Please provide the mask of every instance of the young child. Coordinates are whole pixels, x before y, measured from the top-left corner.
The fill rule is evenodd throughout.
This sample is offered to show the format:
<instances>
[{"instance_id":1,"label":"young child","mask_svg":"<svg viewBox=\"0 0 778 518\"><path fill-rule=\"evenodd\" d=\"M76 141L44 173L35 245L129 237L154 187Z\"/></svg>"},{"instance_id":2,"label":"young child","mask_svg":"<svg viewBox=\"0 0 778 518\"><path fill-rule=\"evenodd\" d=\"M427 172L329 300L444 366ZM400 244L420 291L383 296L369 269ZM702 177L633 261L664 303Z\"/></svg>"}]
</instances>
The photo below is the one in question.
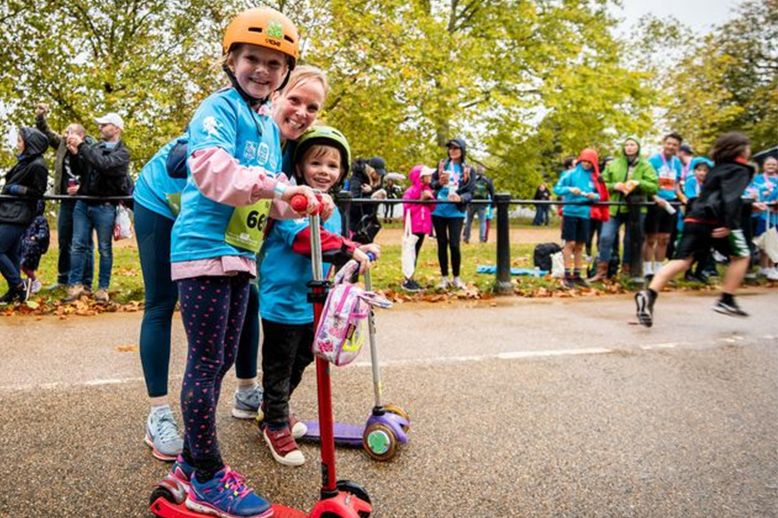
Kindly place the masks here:
<instances>
[{"instance_id":1,"label":"young child","mask_svg":"<svg viewBox=\"0 0 778 518\"><path fill-rule=\"evenodd\" d=\"M36 209L36 216L26 231L22 239L21 259L21 269L28 278L27 286L28 294L33 293L37 293L41 288L41 282L36 276L36 270L38 269L42 255L48 251L50 240L50 229L44 213L45 211L45 200L39 200Z\"/></svg>"},{"instance_id":2,"label":"young child","mask_svg":"<svg viewBox=\"0 0 778 518\"><path fill-rule=\"evenodd\" d=\"M742 281L749 266L750 252L741 227L742 195L755 171L747 161L750 155L750 143L747 137L741 133L733 132L722 135L715 141L711 157L716 165L707 175L692 211L686 216L683 233L674 259L664 268L655 274L647 290L640 291L635 296L638 321L647 328L653 325L653 308L659 292L675 275L689 268L696 253L705 252L712 246L721 253L730 257L730 263L724 278L722 288L723 293L713 309L720 313L732 316L748 316L735 302L734 294Z\"/></svg>"},{"instance_id":3,"label":"young child","mask_svg":"<svg viewBox=\"0 0 778 518\"><path fill-rule=\"evenodd\" d=\"M183 452L172 468L171 475L190 485L185 504L192 511L231 517L268 517L273 512L269 503L246 485L244 477L227 466L222 459L216 431L216 412L223 377L233 364L246 309L250 278L256 275L256 257L270 204L272 198L288 202L294 194L304 194L308 200L308 210L318 210L317 198L309 187L288 185L272 176L282 166L278 126L262 111L271 94L282 86L296 62L299 51L299 38L295 26L280 12L267 8L253 8L238 14L228 26L223 40L224 70L233 85L208 97L197 110L188 126L187 181L181 194L181 207L171 233L171 276L178 284L181 313L188 342L188 355L181 393L181 406L185 427Z\"/></svg>"},{"instance_id":4,"label":"young child","mask_svg":"<svg viewBox=\"0 0 778 518\"><path fill-rule=\"evenodd\" d=\"M589 234L591 204L580 205L563 205L563 211L562 238L565 242L563 253L565 264L565 274L564 283L565 287L572 288L578 285L587 285L581 276L582 258L582 251ZM592 149L584 149L580 154L576 167L562 174L554 189L554 193L562 198L566 202L591 202L600 199L594 183L599 174L597 152Z\"/></svg>"},{"instance_id":5,"label":"young child","mask_svg":"<svg viewBox=\"0 0 778 518\"><path fill-rule=\"evenodd\" d=\"M432 231L432 223L431 214L435 206L422 204L412 204L404 203L403 208L403 222L410 218L411 233L418 237L415 247L415 264L417 263L419 254L425 237ZM403 200L435 200L435 195L431 185L431 180L434 170L422 165L417 165L410 169L408 177L411 185L403 195ZM421 286L411 277L405 279L402 285L403 289L410 292L417 292L421 290Z\"/></svg>"},{"instance_id":6,"label":"young child","mask_svg":"<svg viewBox=\"0 0 778 518\"><path fill-rule=\"evenodd\" d=\"M685 214L689 215L693 209L695 200L699 197L705 177L714 165L712 161L705 157L695 157L688 164L688 174L683 184L683 193L686 201ZM715 261L711 266L712 257L709 251L702 251L694 257L697 265L693 272L692 267L684 274L687 281L707 283L708 279L704 270L711 267L715 269ZM680 230L682 231L683 220L681 224Z\"/></svg>"},{"instance_id":7,"label":"young child","mask_svg":"<svg viewBox=\"0 0 778 518\"><path fill-rule=\"evenodd\" d=\"M293 220L272 220L263 248L260 269L260 302L263 334L262 361L264 401L260 431L275 460L283 465L300 466L306 461L295 440L307 432L303 423L297 422L289 410L289 399L301 380L305 369L313 360L311 345L314 337L313 310L307 299L312 274L309 221L306 217ZM345 137L333 127L321 126L309 129L298 141L294 159L297 185L307 185L321 192L337 192L341 187L350 163L349 145ZM322 224L321 241L324 260L330 263L342 264L352 257L360 262L364 268L369 266L368 250L378 256L379 248L376 244L360 245L340 236L342 221L336 208L333 215ZM324 264L325 272L330 264Z\"/></svg>"}]
</instances>

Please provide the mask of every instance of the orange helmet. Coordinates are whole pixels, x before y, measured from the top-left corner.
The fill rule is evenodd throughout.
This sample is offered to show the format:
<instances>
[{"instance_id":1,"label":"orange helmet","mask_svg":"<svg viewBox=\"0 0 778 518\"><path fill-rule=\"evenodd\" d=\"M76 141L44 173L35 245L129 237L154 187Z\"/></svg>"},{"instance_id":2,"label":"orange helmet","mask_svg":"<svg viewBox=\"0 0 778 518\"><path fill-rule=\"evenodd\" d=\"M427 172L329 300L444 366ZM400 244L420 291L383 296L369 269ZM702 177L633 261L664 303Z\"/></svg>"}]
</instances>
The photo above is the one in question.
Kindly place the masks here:
<instances>
[{"instance_id":1,"label":"orange helmet","mask_svg":"<svg viewBox=\"0 0 778 518\"><path fill-rule=\"evenodd\" d=\"M295 25L282 13L272 8L263 7L249 9L240 13L231 21L226 30L223 41L223 51L226 55L235 44L247 44L256 45L285 53L290 59L290 70L294 67L299 55L299 36Z\"/></svg>"}]
</instances>

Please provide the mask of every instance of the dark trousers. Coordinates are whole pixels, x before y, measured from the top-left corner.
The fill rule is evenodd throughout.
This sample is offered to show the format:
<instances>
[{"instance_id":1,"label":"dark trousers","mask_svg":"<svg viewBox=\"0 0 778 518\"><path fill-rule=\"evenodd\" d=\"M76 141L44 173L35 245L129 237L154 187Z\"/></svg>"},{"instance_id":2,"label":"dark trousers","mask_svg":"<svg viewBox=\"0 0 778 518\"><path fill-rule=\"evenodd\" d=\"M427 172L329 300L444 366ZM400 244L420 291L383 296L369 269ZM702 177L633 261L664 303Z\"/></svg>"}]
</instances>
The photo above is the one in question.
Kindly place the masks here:
<instances>
[{"instance_id":1,"label":"dark trousers","mask_svg":"<svg viewBox=\"0 0 778 518\"><path fill-rule=\"evenodd\" d=\"M73 212L76 204L76 200L63 200L60 205L57 221L58 243L58 272L57 283L63 285L69 284L69 274L71 267L71 259L73 232ZM87 287L91 288L93 280L94 265L93 240L90 235L88 243L88 250L86 256L86 263L83 269L83 275L82 284Z\"/></svg>"},{"instance_id":2,"label":"dark trousers","mask_svg":"<svg viewBox=\"0 0 778 518\"><path fill-rule=\"evenodd\" d=\"M460 242L464 218L453 217L442 217L433 215L432 219L438 246L438 258L442 277L447 277L449 272L448 255L449 248L451 252L451 262L453 274L457 278L460 274L461 259Z\"/></svg>"},{"instance_id":3,"label":"dark trousers","mask_svg":"<svg viewBox=\"0 0 778 518\"><path fill-rule=\"evenodd\" d=\"M168 392L168 378L171 344L171 322L178 296L178 289L175 282L171 280L170 250L171 244L171 232L174 221L136 204L135 209L135 229L144 284L144 313L140 334L140 355L144 376L149 397L165 396Z\"/></svg>"},{"instance_id":4,"label":"dark trousers","mask_svg":"<svg viewBox=\"0 0 778 518\"><path fill-rule=\"evenodd\" d=\"M181 312L188 343L187 363L181 390L181 407L185 427L183 455L186 461L195 468L198 480L205 483L224 467L216 432L216 414L223 377L234 363L246 309L249 287L249 278L247 274L240 274L235 276L201 277L179 280L178 284Z\"/></svg>"},{"instance_id":5,"label":"dark trousers","mask_svg":"<svg viewBox=\"0 0 778 518\"><path fill-rule=\"evenodd\" d=\"M259 315L259 297L258 288L256 284L252 282L249 287L248 301L244 323L241 333L235 365L236 373L236 377L240 379L249 379L257 376L257 359L259 347L260 334Z\"/></svg>"},{"instance_id":6,"label":"dark trousers","mask_svg":"<svg viewBox=\"0 0 778 518\"><path fill-rule=\"evenodd\" d=\"M272 427L281 427L286 426L289 416L288 404L292 394L301 381L303 373L308 365L313 362L312 344L314 331L313 323L298 325L284 324L262 319L262 328L264 336L262 355L263 384L265 412L265 421Z\"/></svg>"},{"instance_id":7,"label":"dark trousers","mask_svg":"<svg viewBox=\"0 0 778 518\"><path fill-rule=\"evenodd\" d=\"M8 283L9 289L18 287L22 282L20 274L21 248L22 238L26 230L27 226L8 223L2 223L0 226L0 272Z\"/></svg>"}]
</instances>

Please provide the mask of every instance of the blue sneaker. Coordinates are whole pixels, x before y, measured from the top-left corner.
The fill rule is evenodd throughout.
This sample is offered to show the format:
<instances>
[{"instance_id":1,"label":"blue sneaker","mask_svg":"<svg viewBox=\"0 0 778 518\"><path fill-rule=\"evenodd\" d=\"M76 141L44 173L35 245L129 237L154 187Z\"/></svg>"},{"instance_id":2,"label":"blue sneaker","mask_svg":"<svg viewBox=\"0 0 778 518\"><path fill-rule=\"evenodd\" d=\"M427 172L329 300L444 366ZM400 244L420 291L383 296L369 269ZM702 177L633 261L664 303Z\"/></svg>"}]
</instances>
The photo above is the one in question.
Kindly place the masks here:
<instances>
[{"instance_id":1,"label":"blue sneaker","mask_svg":"<svg viewBox=\"0 0 778 518\"><path fill-rule=\"evenodd\" d=\"M227 518L267 518L273 516L273 510L269 502L254 493L252 489L246 486L244 477L226 466L207 482L201 484L194 475L190 478L191 484L185 504L188 509L197 512Z\"/></svg>"},{"instance_id":2,"label":"blue sneaker","mask_svg":"<svg viewBox=\"0 0 778 518\"><path fill-rule=\"evenodd\" d=\"M182 455L178 455L176 460L172 467L168 476L178 482L188 494L190 490L191 480L195 469L185 461Z\"/></svg>"}]
</instances>

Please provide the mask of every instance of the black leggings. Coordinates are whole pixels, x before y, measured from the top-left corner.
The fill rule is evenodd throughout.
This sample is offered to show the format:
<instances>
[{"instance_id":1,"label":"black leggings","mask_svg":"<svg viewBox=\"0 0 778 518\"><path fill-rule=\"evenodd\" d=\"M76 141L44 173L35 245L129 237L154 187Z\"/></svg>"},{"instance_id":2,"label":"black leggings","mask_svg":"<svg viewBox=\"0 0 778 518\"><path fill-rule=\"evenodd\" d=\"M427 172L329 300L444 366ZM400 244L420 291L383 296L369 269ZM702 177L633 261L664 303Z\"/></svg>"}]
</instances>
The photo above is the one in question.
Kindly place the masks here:
<instances>
[{"instance_id":1,"label":"black leggings","mask_svg":"<svg viewBox=\"0 0 778 518\"><path fill-rule=\"evenodd\" d=\"M438 258L442 277L448 277L448 250L450 247L451 255L451 262L453 274L457 278L460 274L461 258L460 245L460 240L463 226L464 218L455 218L435 216L433 214L432 219L436 235L438 246Z\"/></svg>"}]
</instances>

